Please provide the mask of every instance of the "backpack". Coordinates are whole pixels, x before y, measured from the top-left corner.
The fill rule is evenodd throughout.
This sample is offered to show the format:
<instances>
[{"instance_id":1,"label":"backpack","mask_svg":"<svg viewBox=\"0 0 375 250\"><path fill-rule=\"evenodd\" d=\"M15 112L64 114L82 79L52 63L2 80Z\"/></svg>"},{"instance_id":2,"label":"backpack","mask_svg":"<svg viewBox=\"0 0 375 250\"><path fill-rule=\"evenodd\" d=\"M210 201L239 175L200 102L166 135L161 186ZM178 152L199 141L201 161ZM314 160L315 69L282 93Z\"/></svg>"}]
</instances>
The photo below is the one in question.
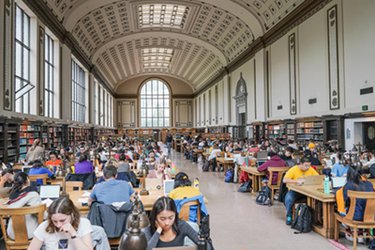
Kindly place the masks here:
<instances>
[{"instance_id":1,"label":"backpack","mask_svg":"<svg viewBox=\"0 0 375 250\"><path fill-rule=\"evenodd\" d=\"M251 192L252 188L251 186L251 182L250 180L241 184L238 190L238 192Z\"/></svg>"},{"instance_id":2,"label":"backpack","mask_svg":"<svg viewBox=\"0 0 375 250\"><path fill-rule=\"evenodd\" d=\"M300 204L297 206L295 219L293 221L291 226L292 228L297 230L298 231L294 233L307 233L311 231L312 229L312 215L310 207L309 207L305 204Z\"/></svg>"},{"instance_id":3,"label":"backpack","mask_svg":"<svg viewBox=\"0 0 375 250\"><path fill-rule=\"evenodd\" d=\"M375 249L375 239L372 239L372 240L369 245L368 248L371 249Z\"/></svg>"},{"instance_id":4,"label":"backpack","mask_svg":"<svg viewBox=\"0 0 375 250\"><path fill-rule=\"evenodd\" d=\"M271 191L269 187L267 186L263 186L261 190L259 192L257 197L256 198L256 204L261 205L271 206Z\"/></svg>"},{"instance_id":5,"label":"backpack","mask_svg":"<svg viewBox=\"0 0 375 250\"><path fill-rule=\"evenodd\" d=\"M203 172L208 172L209 170L210 165L209 161L205 160L203 162L202 168Z\"/></svg>"},{"instance_id":6,"label":"backpack","mask_svg":"<svg viewBox=\"0 0 375 250\"><path fill-rule=\"evenodd\" d=\"M287 194L288 190L287 185L282 181L281 180L279 191L279 194L278 201L282 203L284 203L286 194ZM285 175L285 172L282 177L282 179L283 181L283 179Z\"/></svg>"},{"instance_id":7,"label":"backpack","mask_svg":"<svg viewBox=\"0 0 375 250\"><path fill-rule=\"evenodd\" d=\"M225 182L230 183L228 182L233 182L234 174L234 170L232 169L228 169L225 173Z\"/></svg>"}]
</instances>

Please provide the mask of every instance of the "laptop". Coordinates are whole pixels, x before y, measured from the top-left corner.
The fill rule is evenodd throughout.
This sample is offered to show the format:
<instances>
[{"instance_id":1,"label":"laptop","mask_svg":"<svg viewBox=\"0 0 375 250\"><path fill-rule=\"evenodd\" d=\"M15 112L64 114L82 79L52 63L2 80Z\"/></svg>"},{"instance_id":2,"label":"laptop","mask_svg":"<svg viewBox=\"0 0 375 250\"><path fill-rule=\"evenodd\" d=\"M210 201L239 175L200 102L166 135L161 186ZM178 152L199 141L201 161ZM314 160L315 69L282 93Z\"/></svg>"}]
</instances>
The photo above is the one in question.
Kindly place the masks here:
<instances>
[{"instance_id":1,"label":"laptop","mask_svg":"<svg viewBox=\"0 0 375 250\"><path fill-rule=\"evenodd\" d=\"M347 178L345 177L331 177L332 183L332 189L338 189L342 187L346 184Z\"/></svg>"},{"instance_id":2,"label":"laptop","mask_svg":"<svg viewBox=\"0 0 375 250\"><path fill-rule=\"evenodd\" d=\"M326 176L322 175L316 175L314 176L307 176L303 179L305 179L304 184L305 185L319 185L323 184L324 178Z\"/></svg>"},{"instance_id":3,"label":"laptop","mask_svg":"<svg viewBox=\"0 0 375 250\"><path fill-rule=\"evenodd\" d=\"M148 190L159 190L163 187L163 183L162 179L156 178L146 178L145 181L145 188Z\"/></svg>"},{"instance_id":4,"label":"laptop","mask_svg":"<svg viewBox=\"0 0 375 250\"><path fill-rule=\"evenodd\" d=\"M51 199L49 200L54 200L59 198L60 194L60 185L41 185L40 188L40 196L42 200Z\"/></svg>"},{"instance_id":5,"label":"laptop","mask_svg":"<svg viewBox=\"0 0 375 250\"><path fill-rule=\"evenodd\" d=\"M181 246L177 247L169 247L163 248L165 247L159 248L154 248L151 250L195 250L199 249L195 246Z\"/></svg>"},{"instance_id":6,"label":"laptop","mask_svg":"<svg viewBox=\"0 0 375 250\"><path fill-rule=\"evenodd\" d=\"M168 195L174 188L174 180L164 180L163 185L164 195L167 196L168 196Z\"/></svg>"}]
</instances>

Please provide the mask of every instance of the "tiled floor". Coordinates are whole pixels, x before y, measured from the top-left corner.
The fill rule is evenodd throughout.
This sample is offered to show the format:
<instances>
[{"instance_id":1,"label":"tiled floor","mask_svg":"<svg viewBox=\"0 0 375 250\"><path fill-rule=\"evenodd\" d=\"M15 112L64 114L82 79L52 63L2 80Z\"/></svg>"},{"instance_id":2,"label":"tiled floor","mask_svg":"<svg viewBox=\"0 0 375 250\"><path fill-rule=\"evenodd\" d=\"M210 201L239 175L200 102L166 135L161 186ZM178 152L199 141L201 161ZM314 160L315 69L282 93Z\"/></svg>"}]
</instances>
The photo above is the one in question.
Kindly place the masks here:
<instances>
[{"instance_id":1,"label":"tiled floor","mask_svg":"<svg viewBox=\"0 0 375 250\"><path fill-rule=\"evenodd\" d=\"M210 214L211 235L216 250L238 250L287 249L302 249L306 250L327 249L339 249L334 246L325 238L313 232L305 234L294 234L294 230L285 225L285 210L283 204L277 202L271 207L265 207L255 204L255 196L245 193L237 193L238 184L228 183L224 183L224 174L215 172L202 172L200 164L192 164L190 160L185 160L180 153L173 153L172 158L179 170L186 172L192 181L197 176L200 181L200 190L208 198L208 210ZM340 238L340 242L350 249L352 243ZM359 245L358 249L368 249L363 245Z\"/></svg>"}]
</instances>

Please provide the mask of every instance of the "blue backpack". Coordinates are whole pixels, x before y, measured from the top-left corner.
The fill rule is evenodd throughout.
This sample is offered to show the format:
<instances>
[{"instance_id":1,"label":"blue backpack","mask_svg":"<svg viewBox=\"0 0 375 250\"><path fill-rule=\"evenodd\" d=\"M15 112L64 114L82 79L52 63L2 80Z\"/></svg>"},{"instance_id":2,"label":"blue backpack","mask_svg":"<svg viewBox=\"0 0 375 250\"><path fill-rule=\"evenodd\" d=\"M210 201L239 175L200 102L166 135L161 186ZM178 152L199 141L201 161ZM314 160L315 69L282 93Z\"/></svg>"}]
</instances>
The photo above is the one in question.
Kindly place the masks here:
<instances>
[{"instance_id":1,"label":"blue backpack","mask_svg":"<svg viewBox=\"0 0 375 250\"><path fill-rule=\"evenodd\" d=\"M234 170L232 169L228 169L225 173L225 182L229 183L232 182L233 182L234 176Z\"/></svg>"}]
</instances>

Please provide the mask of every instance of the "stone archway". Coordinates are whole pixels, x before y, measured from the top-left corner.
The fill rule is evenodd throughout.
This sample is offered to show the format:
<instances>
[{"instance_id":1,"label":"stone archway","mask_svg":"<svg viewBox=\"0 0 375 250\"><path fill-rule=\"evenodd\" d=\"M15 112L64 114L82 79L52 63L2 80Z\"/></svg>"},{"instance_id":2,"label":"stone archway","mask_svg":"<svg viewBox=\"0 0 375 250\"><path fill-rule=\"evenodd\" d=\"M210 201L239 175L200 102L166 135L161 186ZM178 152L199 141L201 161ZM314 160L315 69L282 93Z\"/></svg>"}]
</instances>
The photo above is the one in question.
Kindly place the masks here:
<instances>
[{"instance_id":1,"label":"stone archway","mask_svg":"<svg viewBox=\"0 0 375 250\"><path fill-rule=\"evenodd\" d=\"M238 138L242 139L246 137L246 131L247 111L247 94L248 96L246 84L241 71L240 78L237 83L236 91L236 95L234 98L236 101L236 123L238 127L238 135L237 133Z\"/></svg>"}]
</instances>

